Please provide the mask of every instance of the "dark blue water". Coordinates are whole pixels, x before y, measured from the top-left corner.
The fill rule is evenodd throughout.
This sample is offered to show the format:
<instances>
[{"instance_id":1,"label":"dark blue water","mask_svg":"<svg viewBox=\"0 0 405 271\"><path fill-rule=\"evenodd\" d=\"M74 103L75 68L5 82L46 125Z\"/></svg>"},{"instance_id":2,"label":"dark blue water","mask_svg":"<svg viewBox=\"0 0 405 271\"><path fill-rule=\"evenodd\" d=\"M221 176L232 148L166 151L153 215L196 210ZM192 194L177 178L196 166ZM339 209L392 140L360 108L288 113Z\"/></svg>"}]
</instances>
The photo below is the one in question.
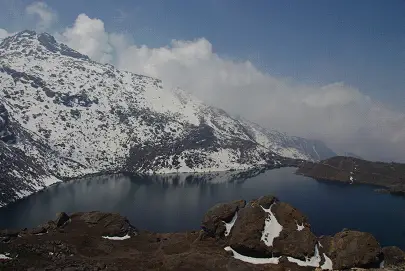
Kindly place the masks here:
<instances>
[{"instance_id":1,"label":"dark blue water","mask_svg":"<svg viewBox=\"0 0 405 271\"><path fill-rule=\"evenodd\" d=\"M364 185L350 185L338 183L322 182L293 174L295 169L285 168L268 171L258 176L245 180L227 181L227 176L218 176L210 181L202 180L201 176L167 176L159 178L112 176L95 177L53 186L48 189L9 206L0 209L0 228L13 228L32 227L54 218L56 213L62 211L71 212L96 210L110 212L117 212L128 217L135 227L161 232L167 232L199 229L200 222L207 209L217 203L240 199L250 200L266 194L272 194L296 207L309 217L313 230L317 235L332 234L346 228L355 229L372 233L384 245L397 245L405 250L405 198L374 192L375 187Z\"/></svg>"}]
</instances>

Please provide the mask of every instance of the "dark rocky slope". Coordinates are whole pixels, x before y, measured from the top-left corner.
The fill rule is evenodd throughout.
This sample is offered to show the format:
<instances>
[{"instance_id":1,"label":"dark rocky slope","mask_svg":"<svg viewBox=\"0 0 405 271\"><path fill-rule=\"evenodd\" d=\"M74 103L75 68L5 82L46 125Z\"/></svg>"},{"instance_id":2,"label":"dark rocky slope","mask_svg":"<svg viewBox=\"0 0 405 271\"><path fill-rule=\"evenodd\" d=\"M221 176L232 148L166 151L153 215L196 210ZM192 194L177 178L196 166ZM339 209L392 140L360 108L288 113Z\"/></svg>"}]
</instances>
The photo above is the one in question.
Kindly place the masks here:
<instances>
[{"instance_id":1,"label":"dark rocky slope","mask_svg":"<svg viewBox=\"0 0 405 271\"><path fill-rule=\"evenodd\" d=\"M405 164L395 163L373 162L351 157L338 156L321 161L319 163L307 162L300 163L297 173L298 174L310 177L319 180L324 180L337 181L349 183L359 183L376 185L386 188L384 189L378 189L378 191L401 195L405 195Z\"/></svg>"},{"instance_id":2,"label":"dark rocky slope","mask_svg":"<svg viewBox=\"0 0 405 271\"><path fill-rule=\"evenodd\" d=\"M345 230L333 236L315 236L312 232L307 218L294 207L271 196L267 196L247 203L242 200L217 205L208 210L202 222L202 230L182 233L155 233L138 230L129 223L127 219L117 214L94 212L86 213L60 214L55 221L50 221L34 229L13 231L7 230L0 231L0 270L188 270L325 270L329 269L342 270L357 268L379 268L385 266L386 270L404 270L405 253L397 247L381 248L377 240L371 234L355 231ZM274 263L260 264L247 263L251 261L258 261L258 257L263 261L269 260ZM106 237L120 236L122 240L111 240Z\"/></svg>"}]
</instances>

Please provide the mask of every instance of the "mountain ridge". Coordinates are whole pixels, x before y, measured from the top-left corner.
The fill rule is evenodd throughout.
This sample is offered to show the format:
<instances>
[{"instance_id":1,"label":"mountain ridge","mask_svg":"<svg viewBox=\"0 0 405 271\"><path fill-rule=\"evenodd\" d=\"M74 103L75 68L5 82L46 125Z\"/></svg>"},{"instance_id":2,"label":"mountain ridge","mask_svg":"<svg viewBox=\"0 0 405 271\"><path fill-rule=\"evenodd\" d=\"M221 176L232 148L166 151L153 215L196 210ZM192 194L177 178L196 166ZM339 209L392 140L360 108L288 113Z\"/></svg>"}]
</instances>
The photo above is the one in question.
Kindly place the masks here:
<instances>
[{"instance_id":1,"label":"mountain ridge","mask_svg":"<svg viewBox=\"0 0 405 271\"><path fill-rule=\"evenodd\" d=\"M117 172L121 171L147 173L197 172L237 170L247 170L258 166L279 165L282 157L316 161L333 152L322 144L318 146L312 141L287 135L266 129L247 121L234 118L222 110L205 104L179 88L168 88L161 80L120 70L109 64L101 64L57 41L47 33L38 34L33 31L23 31L0 41L0 105L7 116L0 133L7 134L8 129L15 130L15 142L0 141L2 148L24 152L20 162L31 160L40 168L41 174L35 174L23 181L2 181L9 186L7 196L0 197L0 204L20 198L17 194L26 191L24 195L34 192L37 187L45 187L44 178L53 180L78 177L99 172ZM8 176L9 170L4 168L2 173ZM10 176L18 179L17 173Z\"/></svg>"}]
</instances>

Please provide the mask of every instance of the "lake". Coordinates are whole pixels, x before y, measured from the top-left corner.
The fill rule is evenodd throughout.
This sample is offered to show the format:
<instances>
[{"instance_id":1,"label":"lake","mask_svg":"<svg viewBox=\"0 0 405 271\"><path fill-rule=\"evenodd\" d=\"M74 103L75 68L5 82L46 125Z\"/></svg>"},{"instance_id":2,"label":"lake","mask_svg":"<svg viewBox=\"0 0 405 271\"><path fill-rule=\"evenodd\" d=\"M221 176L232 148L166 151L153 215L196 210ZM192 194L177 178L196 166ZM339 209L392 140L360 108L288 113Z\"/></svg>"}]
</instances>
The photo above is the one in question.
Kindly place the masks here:
<instances>
[{"instance_id":1,"label":"lake","mask_svg":"<svg viewBox=\"0 0 405 271\"><path fill-rule=\"evenodd\" d=\"M92 211L117 212L128 217L132 224L138 228L159 232L169 232L191 230L198 230L204 214L213 204L240 199L250 200L268 194L276 195L280 200L290 203L308 216L314 233L318 235L333 234L345 228L355 229L372 233L383 245L396 245L405 250L405 198L374 192L375 186L322 182L294 174L295 168L283 168L268 171L251 178L231 177L232 173L217 173L210 175L169 175L148 177L115 175L109 176L99 176L55 185L43 191L0 209L0 228L16 228L33 227L54 218L57 212L64 211L68 213L80 211Z\"/></svg>"}]
</instances>

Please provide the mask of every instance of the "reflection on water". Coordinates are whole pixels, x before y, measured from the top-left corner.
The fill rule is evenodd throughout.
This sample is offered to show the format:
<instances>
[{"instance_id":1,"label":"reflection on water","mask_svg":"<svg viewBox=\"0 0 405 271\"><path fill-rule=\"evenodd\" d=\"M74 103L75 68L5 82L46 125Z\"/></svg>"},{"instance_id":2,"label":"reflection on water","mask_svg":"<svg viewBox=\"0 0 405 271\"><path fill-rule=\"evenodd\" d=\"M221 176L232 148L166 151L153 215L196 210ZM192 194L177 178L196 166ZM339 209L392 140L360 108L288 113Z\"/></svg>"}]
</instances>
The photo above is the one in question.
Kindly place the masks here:
<instances>
[{"instance_id":1,"label":"reflection on water","mask_svg":"<svg viewBox=\"0 0 405 271\"><path fill-rule=\"evenodd\" d=\"M350 185L339 183L319 182L306 177L294 175L292 167L267 171L257 176L257 172L250 172L252 177L236 172L188 175L140 176L126 176L120 175L98 176L56 185L16 203L0 209L0 227L32 227L54 218L56 213L62 211L69 212L98 210L108 212L117 212L128 217L137 228L163 232L199 229L201 219L208 208L217 203L240 199L250 200L266 194L272 194L296 207L308 216L316 234L331 234L345 228L349 228L372 232L384 245L398 245L405 249L405 199L385 194L376 194L373 187L362 185Z\"/></svg>"}]
</instances>

